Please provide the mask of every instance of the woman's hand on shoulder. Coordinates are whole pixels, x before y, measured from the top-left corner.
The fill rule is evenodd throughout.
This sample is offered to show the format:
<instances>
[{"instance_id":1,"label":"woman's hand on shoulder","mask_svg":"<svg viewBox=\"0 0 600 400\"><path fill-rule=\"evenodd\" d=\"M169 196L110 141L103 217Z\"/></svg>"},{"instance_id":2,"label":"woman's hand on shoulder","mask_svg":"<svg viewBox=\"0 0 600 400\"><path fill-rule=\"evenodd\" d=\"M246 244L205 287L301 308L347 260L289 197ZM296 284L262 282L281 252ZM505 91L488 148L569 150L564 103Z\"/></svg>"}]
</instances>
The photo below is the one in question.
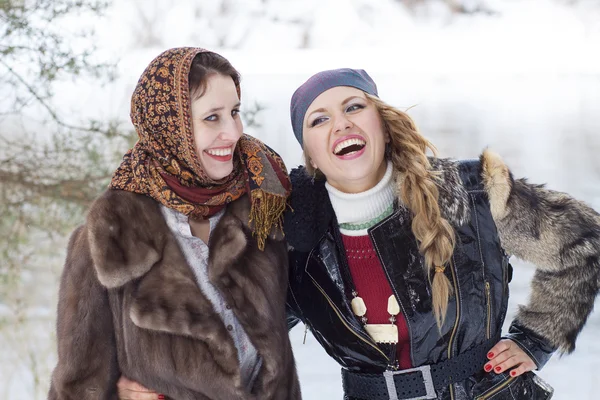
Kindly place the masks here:
<instances>
[{"instance_id":1,"label":"woman's hand on shoulder","mask_svg":"<svg viewBox=\"0 0 600 400\"><path fill-rule=\"evenodd\" d=\"M511 377L516 377L521 375L526 372L534 370L537 367L535 363L521 348L521 347L511 340L507 339L502 339L488 352L487 356L489 360L484 366L484 370L487 372L501 373L510 370Z\"/></svg>"},{"instance_id":2,"label":"woman's hand on shoulder","mask_svg":"<svg viewBox=\"0 0 600 400\"><path fill-rule=\"evenodd\" d=\"M146 388L138 383L127 378L122 375L117 383L119 400L162 400L166 397Z\"/></svg>"}]
</instances>

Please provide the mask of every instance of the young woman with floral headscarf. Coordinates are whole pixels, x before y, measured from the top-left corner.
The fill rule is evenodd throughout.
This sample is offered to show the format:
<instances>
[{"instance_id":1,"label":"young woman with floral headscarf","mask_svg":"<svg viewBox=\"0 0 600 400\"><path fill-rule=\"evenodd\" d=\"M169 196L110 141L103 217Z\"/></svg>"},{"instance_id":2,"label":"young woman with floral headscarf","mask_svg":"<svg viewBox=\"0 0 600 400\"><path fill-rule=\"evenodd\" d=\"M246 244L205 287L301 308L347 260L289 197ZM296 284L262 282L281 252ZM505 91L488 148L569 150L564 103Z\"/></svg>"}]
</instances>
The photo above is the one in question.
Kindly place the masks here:
<instances>
[{"instance_id":1,"label":"young woman with floral headscarf","mask_svg":"<svg viewBox=\"0 0 600 400\"><path fill-rule=\"evenodd\" d=\"M58 362L52 376L49 400L117 399L117 381L121 375L156 391L164 399L300 399L300 392L285 321L285 303L288 273L286 247L281 230L281 217L291 188L282 159L261 142L241 132L239 75L227 60L215 53L195 48L177 48L164 52L151 62L140 78L132 98L131 117L140 138L116 170L109 187L91 206L85 223L72 234L60 287L57 324Z\"/></svg>"}]
</instances>

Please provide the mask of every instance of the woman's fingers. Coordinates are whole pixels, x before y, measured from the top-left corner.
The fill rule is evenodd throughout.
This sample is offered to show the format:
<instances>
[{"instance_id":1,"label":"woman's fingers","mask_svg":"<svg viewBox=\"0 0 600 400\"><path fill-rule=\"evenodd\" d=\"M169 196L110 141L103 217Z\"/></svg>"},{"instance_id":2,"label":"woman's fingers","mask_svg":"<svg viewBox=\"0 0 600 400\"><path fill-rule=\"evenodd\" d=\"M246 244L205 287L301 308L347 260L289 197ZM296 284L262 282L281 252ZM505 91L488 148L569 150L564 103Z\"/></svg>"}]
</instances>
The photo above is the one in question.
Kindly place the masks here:
<instances>
[{"instance_id":1,"label":"woman's fingers","mask_svg":"<svg viewBox=\"0 0 600 400\"><path fill-rule=\"evenodd\" d=\"M487 372L501 373L510 369L514 368L511 372L511 376L515 377L527 372L535 369L536 365L530 357L515 343L508 339L504 339L497 343L488 353L488 359L491 360L484 365L484 370Z\"/></svg>"},{"instance_id":2,"label":"woman's fingers","mask_svg":"<svg viewBox=\"0 0 600 400\"><path fill-rule=\"evenodd\" d=\"M521 375L526 372L534 370L536 367L535 363L533 363L533 366L529 365L526 364L528 363L522 363L521 365L516 368L512 369L510 372L511 377L516 377Z\"/></svg>"},{"instance_id":3,"label":"woman's fingers","mask_svg":"<svg viewBox=\"0 0 600 400\"><path fill-rule=\"evenodd\" d=\"M513 344L515 343L506 339L502 339L504 340L500 340L492 349L491 348L487 355L487 358L491 360L499 354L509 349L512 343Z\"/></svg>"},{"instance_id":4,"label":"woman's fingers","mask_svg":"<svg viewBox=\"0 0 600 400\"><path fill-rule=\"evenodd\" d=\"M164 397L151 390L146 388L137 382L130 380L122 375L117 383L119 400L155 400L164 399Z\"/></svg>"},{"instance_id":5,"label":"woman's fingers","mask_svg":"<svg viewBox=\"0 0 600 400\"><path fill-rule=\"evenodd\" d=\"M522 360L516 355L508 358L504 361L494 366L493 371L498 374L501 373L521 364L524 360Z\"/></svg>"},{"instance_id":6,"label":"woman's fingers","mask_svg":"<svg viewBox=\"0 0 600 400\"><path fill-rule=\"evenodd\" d=\"M513 356L513 355L510 351L506 350L496 354L492 359L484 365L484 370L487 372L496 371L495 369L499 365L503 363Z\"/></svg>"}]
</instances>

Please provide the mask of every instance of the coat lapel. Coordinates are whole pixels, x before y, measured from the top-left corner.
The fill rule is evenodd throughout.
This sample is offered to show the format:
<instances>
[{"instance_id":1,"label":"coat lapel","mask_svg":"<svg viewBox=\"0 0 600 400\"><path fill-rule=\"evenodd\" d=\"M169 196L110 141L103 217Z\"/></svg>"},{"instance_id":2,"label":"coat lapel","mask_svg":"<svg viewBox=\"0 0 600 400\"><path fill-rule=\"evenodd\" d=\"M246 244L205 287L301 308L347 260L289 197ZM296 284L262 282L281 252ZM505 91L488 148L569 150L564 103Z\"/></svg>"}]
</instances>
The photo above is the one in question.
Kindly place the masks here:
<instances>
[{"instance_id":1,"label":"coat lapel","mask_svg":"<svg viewBox=\"0 0 600 400\"><path fill-rule=\"evenodd\" d=\"M275 228L268 237L264 251L260 251L248 223L249 202L245 200L232 203L211 236L208 271L211 282L219 289L225 300L232 308L237 318L262 358L263 368L255 385L255 392L258 398L277 398L276 390L270 382L280 380L285 370L285 365L292 356L281 349L289 348L285 311L281 304L285 304L287 289L287 249L280 235ZM283 335L275 334L282 331Z\"/></svg>"},{"instance_id":2,"label":"coat lapel","mask_svg":"<svg viewBox=\"0 0 600 400\"><path fill-rule=\"evenodd\" d=\"M214 359L223 371L238 378L240 374L236 349L234 343L221 318L215 311L210 301L200 289L193 272L180 249L174 237L171 237L165 247L161 261L155 264L147 274L142 277L132 293L132 300L129 314L134 324L141 328L190 337L204 342Z\"/></svg>"}]
</instances>

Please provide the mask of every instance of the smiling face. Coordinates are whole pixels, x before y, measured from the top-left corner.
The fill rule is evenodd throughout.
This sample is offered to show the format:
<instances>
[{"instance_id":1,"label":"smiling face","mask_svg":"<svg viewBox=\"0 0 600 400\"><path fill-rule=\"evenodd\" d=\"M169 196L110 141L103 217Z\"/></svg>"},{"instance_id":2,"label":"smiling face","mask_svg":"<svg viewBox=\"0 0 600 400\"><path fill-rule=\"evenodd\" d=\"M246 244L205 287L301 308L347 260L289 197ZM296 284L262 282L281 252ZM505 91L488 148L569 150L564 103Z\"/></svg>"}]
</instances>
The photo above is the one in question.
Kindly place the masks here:
<instances>
[{"instance_id":1,"label":"smiling face","mask_svg":"<svg viewBox=\"0 0 600 400\"><path fill-rule=\"evenodd\" d=\"M381 118L376 108L366 97L363 91L352 87L341 86L330 89L320 94L308 108L303 121L303 139L304 149L313 167L319 169L325 176L328 183L340 191L348 193L358 193L372 188L383 178L386 169L385 148L389 138L384 129Z\"/></svg>"},{"instance_id":2,"label":"smiling face","mask_svg":"<svg viewBox=\"0 0 600 400\"><path fill-rule=\"evenodd\" d=\"M205 90L201 97L194 99L191 106L192 124L196 151L203 169L210 178L217 181L227 177L233 171L233 156L235 147L242 134L243 128L239 113L240 102L233 79L229 76L218 74L212 74L207 78Z\"/></svg>"}]
</instances>

